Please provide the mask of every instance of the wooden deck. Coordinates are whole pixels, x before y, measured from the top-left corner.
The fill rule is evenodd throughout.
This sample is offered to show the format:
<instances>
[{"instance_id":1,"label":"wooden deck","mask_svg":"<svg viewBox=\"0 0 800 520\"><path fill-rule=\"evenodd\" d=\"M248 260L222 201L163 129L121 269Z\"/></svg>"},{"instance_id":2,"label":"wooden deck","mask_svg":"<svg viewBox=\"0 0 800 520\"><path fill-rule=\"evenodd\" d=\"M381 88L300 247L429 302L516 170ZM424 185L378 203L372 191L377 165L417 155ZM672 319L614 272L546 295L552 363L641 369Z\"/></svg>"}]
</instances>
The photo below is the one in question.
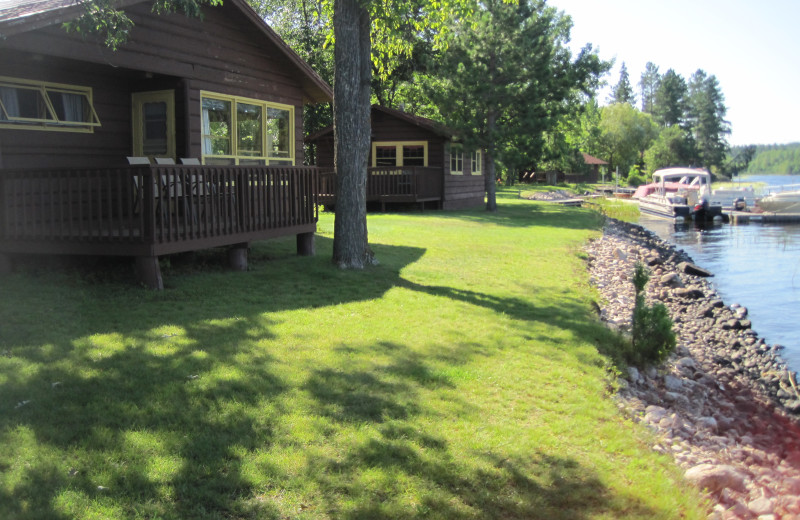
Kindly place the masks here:
<instances>
[{"instance_id":1,"label":"wooden deck","mask_svg":"<svg viewBox=\"0 0 800 520\"><path fill-rule=\"evenodd\" d=\"M316 195L320 172L315 167L270 167L163 165L114 168L58 170L0 170L0 254L22 253L108 255L134 256L157 269L157 256L221 246L237 246L245 249L250 241L297 234L299 253L313 252L313 236L317 220Z\"/></svg>"},{"instance_id":2,"label":"wooden deck","mask_svg":"<svg viewBox=\"0 0 800 520\"><path fill-rule=\"evenodd\" d=\"M368 169L368 174L366 190L366 202L379 202L383 211L386 203L415 203L423 205L427 202L441 204L443 191L443 169L435 167L377 167ZM335 205L336 199L336 172L328 171L320 174L320 178L318 200L319 204Z\"/></svg>"}]
</instances>

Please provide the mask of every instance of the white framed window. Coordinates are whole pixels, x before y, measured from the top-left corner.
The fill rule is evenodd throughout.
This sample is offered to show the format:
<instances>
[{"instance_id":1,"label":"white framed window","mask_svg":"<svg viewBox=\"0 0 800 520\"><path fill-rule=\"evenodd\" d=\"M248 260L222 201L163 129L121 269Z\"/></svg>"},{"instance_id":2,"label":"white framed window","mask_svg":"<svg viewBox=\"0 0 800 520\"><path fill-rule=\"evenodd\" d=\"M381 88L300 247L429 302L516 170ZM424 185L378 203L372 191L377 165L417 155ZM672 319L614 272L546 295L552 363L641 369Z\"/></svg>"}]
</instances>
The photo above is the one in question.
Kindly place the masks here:
<instances>
[{"instance_id":1,"label":"white framed window","mask_svg":"<svg viewBox=\"0 0 800 520\"><path fill-rule=\"evenodd\" d=\"M294 107L255 99L232 96L203 91L201 95L202 135L202 155L204 164L275 165L295 165L294 122Z\"/></svg>"},{"instance_id":2,"label":"white framed window","mask_svg":"<svg viewBox=\"0 0 800 520\"><path fill-rule=\"evenodd\" d=\"M482 153L480 149L475 151L471 152L471 173L474 175L482 175Z\"/></svg>"},{"instance_id":3,"label":"white framed window","mask_svg":"<svg viewBox=\"0 0 800 520\"><path fill-rule=\"evenodd\" d=\"M459 144L451 144L450 149L450 173L453 175L463 175L463 157L464 159L463 147Z\"/></svg>"},{"instance_id":4,"label":"white framed window","mask_svg":"<svg viewBox=\"0 0 800 520\"><path fill-rule=\"evenodd\" d=\"M376 141L372 143L372 167L385 166L428 166L428 141Z\"/></svg>"},{"instance_id":5,"label":"white framed window","mask_svg":"<svg viewBox=\"0 0 800 520\"><path fill-rule=\"evenodd\" d=\"M64 131L91 132L101 124L92 103L92 89L88 87L45 82L0 76L0 128L32 129L37 130Z\"/></svg>"}]
</instances>

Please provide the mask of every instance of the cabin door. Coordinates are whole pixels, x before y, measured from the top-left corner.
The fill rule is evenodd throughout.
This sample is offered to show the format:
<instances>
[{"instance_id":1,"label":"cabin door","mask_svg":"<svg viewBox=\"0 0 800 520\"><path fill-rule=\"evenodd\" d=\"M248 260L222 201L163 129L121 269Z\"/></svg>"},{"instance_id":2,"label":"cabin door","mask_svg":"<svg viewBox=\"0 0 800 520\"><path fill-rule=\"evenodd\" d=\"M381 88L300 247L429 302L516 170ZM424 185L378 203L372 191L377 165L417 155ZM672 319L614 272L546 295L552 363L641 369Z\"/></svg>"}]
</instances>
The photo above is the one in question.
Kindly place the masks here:
<instances>
[{"instance_id":1,"label":"cabin door","mask_svg":"<svg viewBox=\"0 0 800 520\"><path fill-rule=\"evenodd\" d=\"M139 156L176 158L175 138L175 97L173 89L162 91L142 92L132 94L133 150L133 155Z\"/></svg>"}]
</instances>

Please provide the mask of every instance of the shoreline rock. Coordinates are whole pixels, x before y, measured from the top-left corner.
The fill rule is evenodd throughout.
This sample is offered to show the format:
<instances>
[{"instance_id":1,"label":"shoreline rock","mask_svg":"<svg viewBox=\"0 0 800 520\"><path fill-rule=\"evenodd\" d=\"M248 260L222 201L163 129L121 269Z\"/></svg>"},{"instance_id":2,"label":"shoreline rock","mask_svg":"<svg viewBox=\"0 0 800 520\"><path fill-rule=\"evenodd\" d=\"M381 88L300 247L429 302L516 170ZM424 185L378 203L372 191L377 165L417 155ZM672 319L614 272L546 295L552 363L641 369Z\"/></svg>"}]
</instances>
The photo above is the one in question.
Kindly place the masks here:
<instances>
[{"instance_id":1,"label":"shoreline rock","mask_svg":"<svg viewBox=\"0 0 800 520\"><path fill-rule=\"evenodd\" d=\"M673 320L677 339L676 352L662 367L641 370L631 367L617 395L620 408L634 419L647 425L656 435L654 450L671 455L679 466L688 471L685 477L705 489L714 506L709 519L800 519L800 424L796 415L800 410L800 398L795 375L780 356L781 345L767 345L752 328L745 306L725 304L708 279L714 274L694 264L689 256L640 226L607 218L603 236L585 246L591 280L604 301L600 303L600 318L610 326L628 332L635 296L631 279L635 263L640 261L650 269L651 278L645 289L648 304L658 300L667 307Z\"/></svg>"}]
</instances>

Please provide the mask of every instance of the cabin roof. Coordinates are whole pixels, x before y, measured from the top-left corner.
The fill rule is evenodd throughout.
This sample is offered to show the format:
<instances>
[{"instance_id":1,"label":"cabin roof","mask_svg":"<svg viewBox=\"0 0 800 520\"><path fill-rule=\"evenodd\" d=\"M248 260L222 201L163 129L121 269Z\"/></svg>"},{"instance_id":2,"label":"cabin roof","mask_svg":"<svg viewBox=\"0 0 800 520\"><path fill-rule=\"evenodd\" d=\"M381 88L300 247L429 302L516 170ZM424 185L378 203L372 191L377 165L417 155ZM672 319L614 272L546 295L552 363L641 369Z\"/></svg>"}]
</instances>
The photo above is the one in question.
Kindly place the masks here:
<instances>
[{"instance_id":1,"label":"cabin roof","mask_svg":"<svg viewBox=\"0 0 800 520\"><path fill-rule=\"evenodd\" d=\"M82 15L84 0L0 0L0 39L73 20ZM292 66L296 68L300 74L300 82L309 99L313 102L327 102L332 100L332 89L258 14L245 0L225 0L226 4L234 5L261 30L265 37L287 57ZM119 0L114 3L115 7L121 8L149 1L147 0Z\"/></svg>"},{"instance_id":2,"label":"cabin roof","mask_svg":"<svg viewBox=\"0 0 800 520\"><path fill-rule=\"evenodd\" d=\"M608 165L608 162L602 160L598 158L592 156L586 153L582 153L583 159L586 165Z\"/></svg>"},{"instance_id":3,"label":"cabin roof","mask_svg":"<svg viewBox=\"0 0 800 520\"><path fill-rule=\"evenodd\" d=\"M406 113L400 110L390 108L378 105L372 105L370 113L381 112L431 132L445 138L453 138L454 132L443 125L431 119ZM306 141L314 141L333 132L333 126L328 126L307 137Z\"/></svg>"}]
</instances>

